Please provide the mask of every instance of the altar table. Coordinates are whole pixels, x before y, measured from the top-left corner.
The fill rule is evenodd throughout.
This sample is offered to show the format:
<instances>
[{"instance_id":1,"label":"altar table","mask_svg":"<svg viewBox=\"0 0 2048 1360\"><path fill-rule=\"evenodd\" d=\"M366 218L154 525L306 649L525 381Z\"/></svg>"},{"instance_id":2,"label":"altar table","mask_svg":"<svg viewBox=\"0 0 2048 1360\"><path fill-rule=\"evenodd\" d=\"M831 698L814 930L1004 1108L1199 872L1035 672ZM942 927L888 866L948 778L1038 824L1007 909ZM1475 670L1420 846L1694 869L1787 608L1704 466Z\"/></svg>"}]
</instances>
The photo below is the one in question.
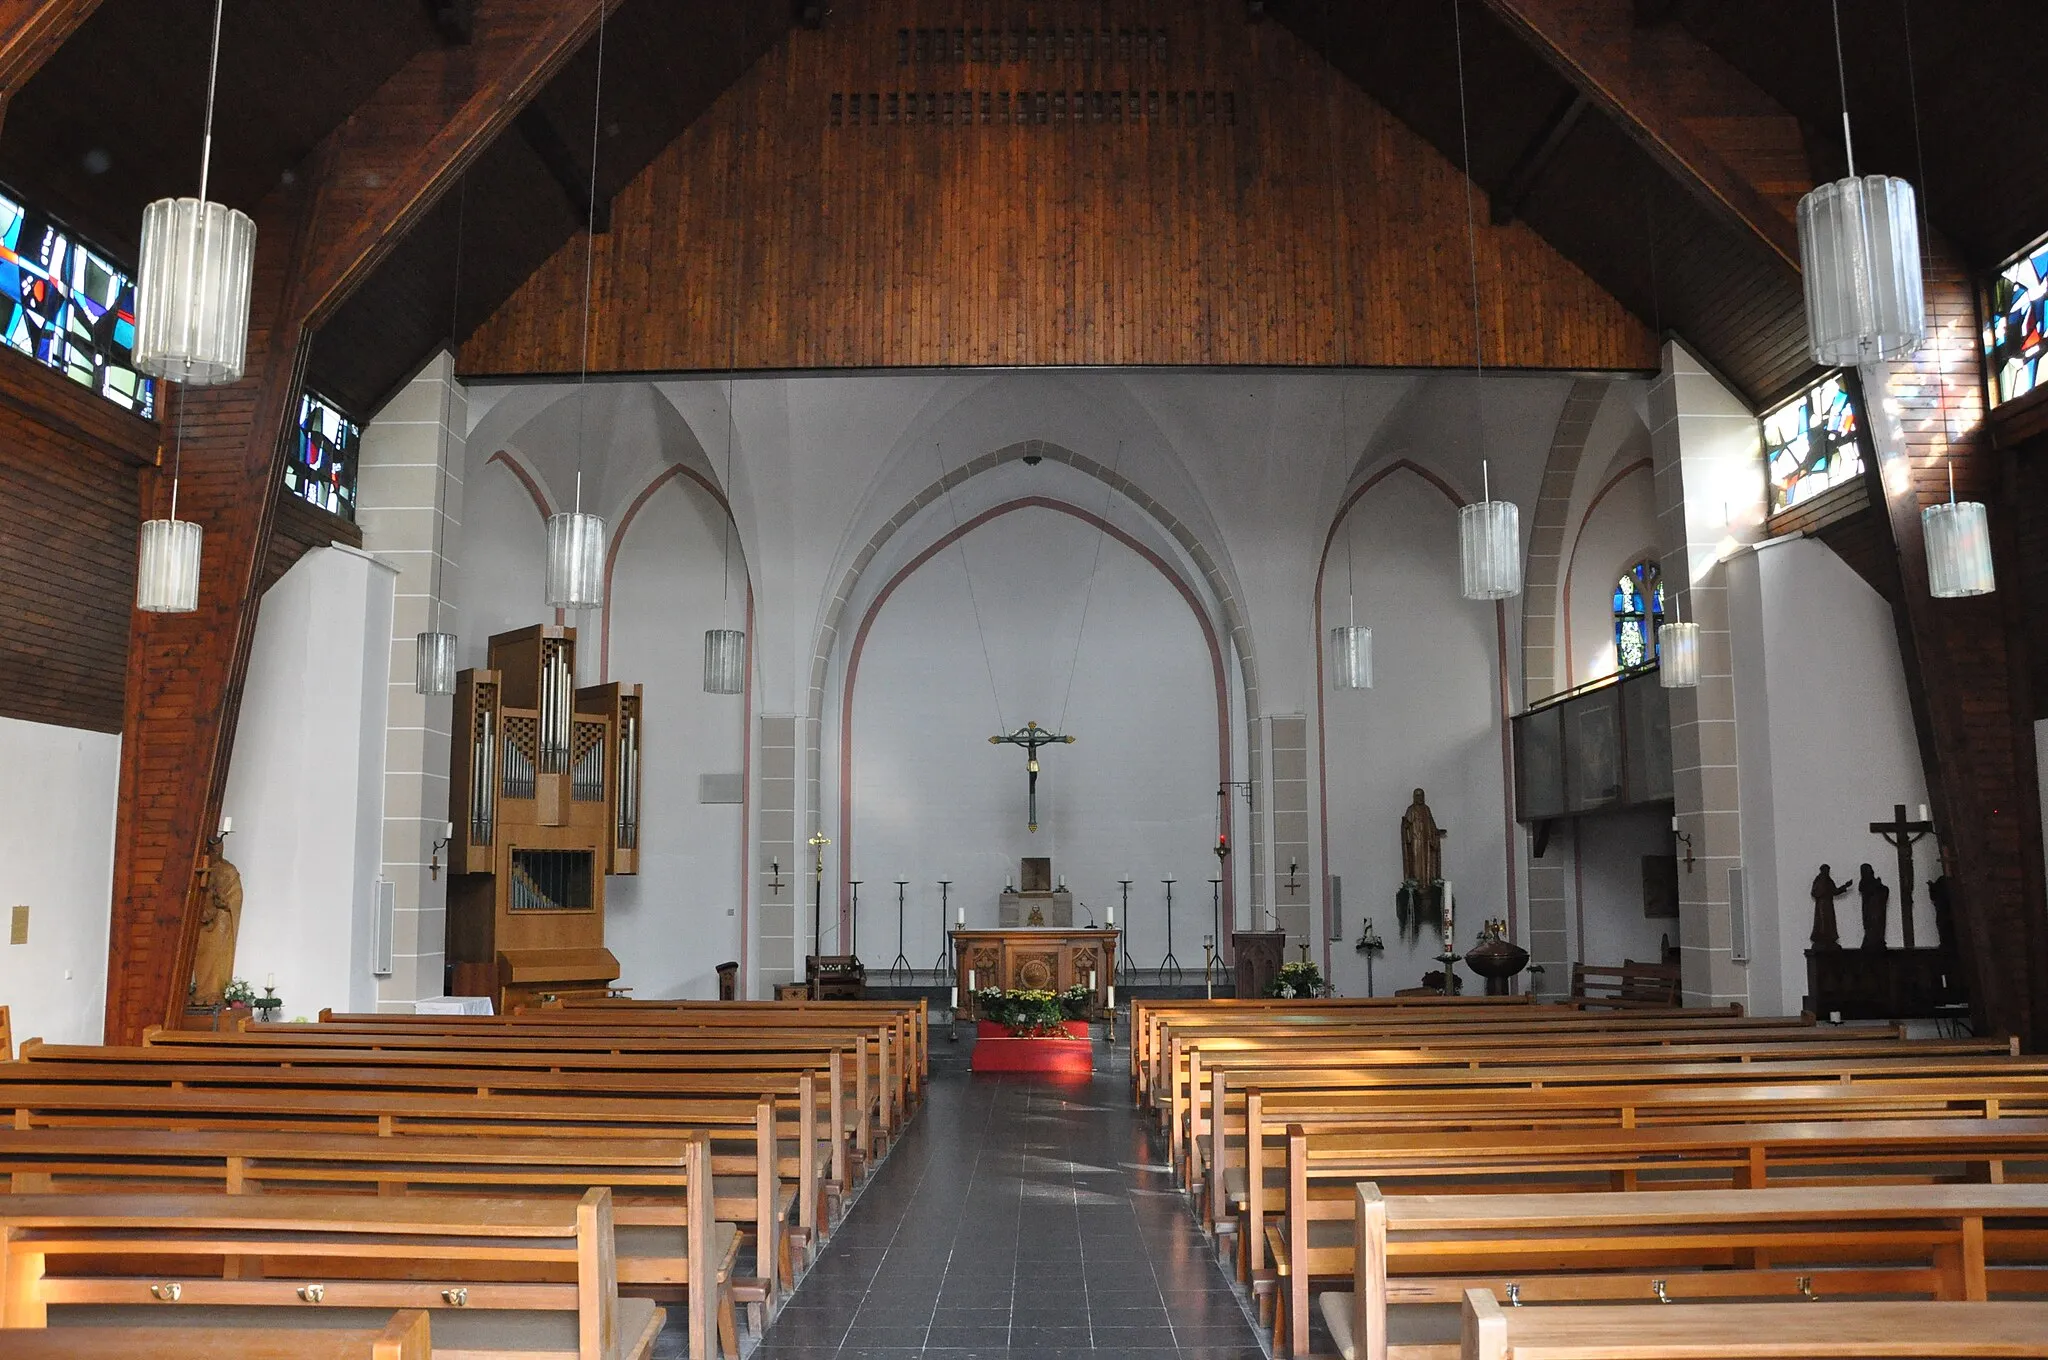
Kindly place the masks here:
<instances>
[{"instance_id":1,"label":"altar table","mask_svg":"<svg viewBox=\"0 0 2048 1360\"><path fill-rule=\"evenodd\" d=\"M968 976L973 973L973 988L999 987L1008 990L1063 990L1076 985L1086 986L1094 974L1092 1016L1106 1014L1120 932L1113 928L1022 927L1011 929L978 930L961 928L949 931L961 1000L960 1019L976 1019Z\"/></svg>"}]
</instances>

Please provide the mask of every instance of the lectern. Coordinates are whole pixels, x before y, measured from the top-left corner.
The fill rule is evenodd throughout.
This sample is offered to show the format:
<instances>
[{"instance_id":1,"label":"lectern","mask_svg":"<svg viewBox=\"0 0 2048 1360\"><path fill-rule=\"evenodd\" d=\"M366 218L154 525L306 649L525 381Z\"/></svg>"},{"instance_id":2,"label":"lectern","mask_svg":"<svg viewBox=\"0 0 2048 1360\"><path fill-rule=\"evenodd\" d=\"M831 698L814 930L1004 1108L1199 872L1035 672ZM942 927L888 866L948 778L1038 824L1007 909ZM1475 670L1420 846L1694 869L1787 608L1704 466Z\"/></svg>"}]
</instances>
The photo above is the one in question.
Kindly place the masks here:
<instances>
[{"instance_id":1,"label":"lectern","mask_svg":"<svg viewBox=\"0 0 2048 1360\"><path fill-rule=\"evenodd\" d=\"M615 683L578 689L574 686L576 631L568 626L539 625L490 638L488 669L462 671L456 681L450 785L450 872L446 932L450 995L490 995L500 1013L551 995L606 993L621 969L603 941L606 876L637 873L640 803L641 687Z\"/></svg>"}]
</instances>

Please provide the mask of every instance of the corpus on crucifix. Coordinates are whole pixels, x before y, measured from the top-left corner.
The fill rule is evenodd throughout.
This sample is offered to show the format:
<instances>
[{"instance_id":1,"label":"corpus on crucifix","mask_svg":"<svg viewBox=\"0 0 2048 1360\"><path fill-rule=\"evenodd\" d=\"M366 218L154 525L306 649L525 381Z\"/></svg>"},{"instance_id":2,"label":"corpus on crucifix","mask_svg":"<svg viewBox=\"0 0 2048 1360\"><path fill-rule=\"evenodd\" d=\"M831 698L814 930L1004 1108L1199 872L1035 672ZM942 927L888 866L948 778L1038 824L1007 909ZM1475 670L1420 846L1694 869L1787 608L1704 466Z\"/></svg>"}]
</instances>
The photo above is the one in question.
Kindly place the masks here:
<instances>
[{"instance_id":1,"label":"corpus on crucifix","mask_svg":"<svg viewBox=\"0 0 2048 1360\"><path fill-rule=\"evenodd\" d=\"M1029 829L1033 834L1039 829L1036 800L1036 787L1040 771L1038 752L1040 747L1052 744L1071 744L1076 740L1074 736L1056 734L1040 727L1033 721L1009 735L996 735L989 738L990 744L1012 744L1026 749L1029 805L1028 822Z\"/></svg>"},{"instance_id":2,"label":"corpus on crucifix","mask_svg":"<svg viewBox=\"0 0 2048 1360\"><path fill-rule=\"evenodd\" d=\"M1889 822L1872 822L1868 830L1895 848L1898 854L1902 928L1904 948L1915 948L1913 844L1935 829L1923 804L1917 818L1908 820L1905 804L1895 804L1893 819Z\"/></svg>"}]
</instances>

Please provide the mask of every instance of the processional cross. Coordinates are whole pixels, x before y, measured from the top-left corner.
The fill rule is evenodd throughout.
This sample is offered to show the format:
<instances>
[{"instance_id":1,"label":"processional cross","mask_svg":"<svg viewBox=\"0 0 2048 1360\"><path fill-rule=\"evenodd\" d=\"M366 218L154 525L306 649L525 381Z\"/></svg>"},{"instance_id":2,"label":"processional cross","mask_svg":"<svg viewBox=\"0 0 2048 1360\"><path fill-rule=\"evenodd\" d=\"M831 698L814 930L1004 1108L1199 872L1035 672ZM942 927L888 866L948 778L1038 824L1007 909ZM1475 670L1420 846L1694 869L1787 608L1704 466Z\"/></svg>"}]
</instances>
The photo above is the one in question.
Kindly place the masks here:
<instances>
[{"instance_id":1,"label":"processional cross","mask_svg":"<svg viewBox=\"0 0 2048 1360\"><path fill-rule=\"evenodd\" d=\"M1905 804L1895 804L1893 821L1889 822L1872 822L1868 829L1898 850L1900 894L1904 948L1915 948L1913 913L1914 875L1912 845L1934 829L1933 822L1925 820L1908 820Z\"/></svg>"},{"instance_id":2,"label":"processional cross","mask_svg":"<svg viewBox=\"0 0 2048 1360\"><path fill-rule=\"evenodd\" d=\"M1049 744L1071 744L1077 739L1073 736L1056 734L1039 727L1034 721L1010 734L991 736L988 741L992 744L1011 744L1023 747L1027 753L1027 767L1029 802L1029 829L1033 834L1039 829L1036 802L1036 787L1040 771L1038 749Z\"/></svg>"}]
</instances>

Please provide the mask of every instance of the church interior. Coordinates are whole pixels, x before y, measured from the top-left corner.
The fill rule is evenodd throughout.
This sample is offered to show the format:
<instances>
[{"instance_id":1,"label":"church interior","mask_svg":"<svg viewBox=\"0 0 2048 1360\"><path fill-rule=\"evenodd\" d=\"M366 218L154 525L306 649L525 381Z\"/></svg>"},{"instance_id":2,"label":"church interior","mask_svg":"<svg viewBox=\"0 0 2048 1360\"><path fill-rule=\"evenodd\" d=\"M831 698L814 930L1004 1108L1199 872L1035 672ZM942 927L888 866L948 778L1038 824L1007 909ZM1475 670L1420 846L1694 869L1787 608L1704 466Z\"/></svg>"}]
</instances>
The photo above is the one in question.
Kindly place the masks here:
<instances>
[{"instance_id":1,"label":"church interior","mask_svg":"<svg viewBox=\"0 0 2048 1360\"><path fill-rule=\"evenodd\" d=\"M2048 1355L2048 121L1996 111L2042 66L2038 16L2008 0L0 0L0 769L0 1045L0 1356L1134 1357L1138 1360Z\"/></svg>"}]
</instances>

